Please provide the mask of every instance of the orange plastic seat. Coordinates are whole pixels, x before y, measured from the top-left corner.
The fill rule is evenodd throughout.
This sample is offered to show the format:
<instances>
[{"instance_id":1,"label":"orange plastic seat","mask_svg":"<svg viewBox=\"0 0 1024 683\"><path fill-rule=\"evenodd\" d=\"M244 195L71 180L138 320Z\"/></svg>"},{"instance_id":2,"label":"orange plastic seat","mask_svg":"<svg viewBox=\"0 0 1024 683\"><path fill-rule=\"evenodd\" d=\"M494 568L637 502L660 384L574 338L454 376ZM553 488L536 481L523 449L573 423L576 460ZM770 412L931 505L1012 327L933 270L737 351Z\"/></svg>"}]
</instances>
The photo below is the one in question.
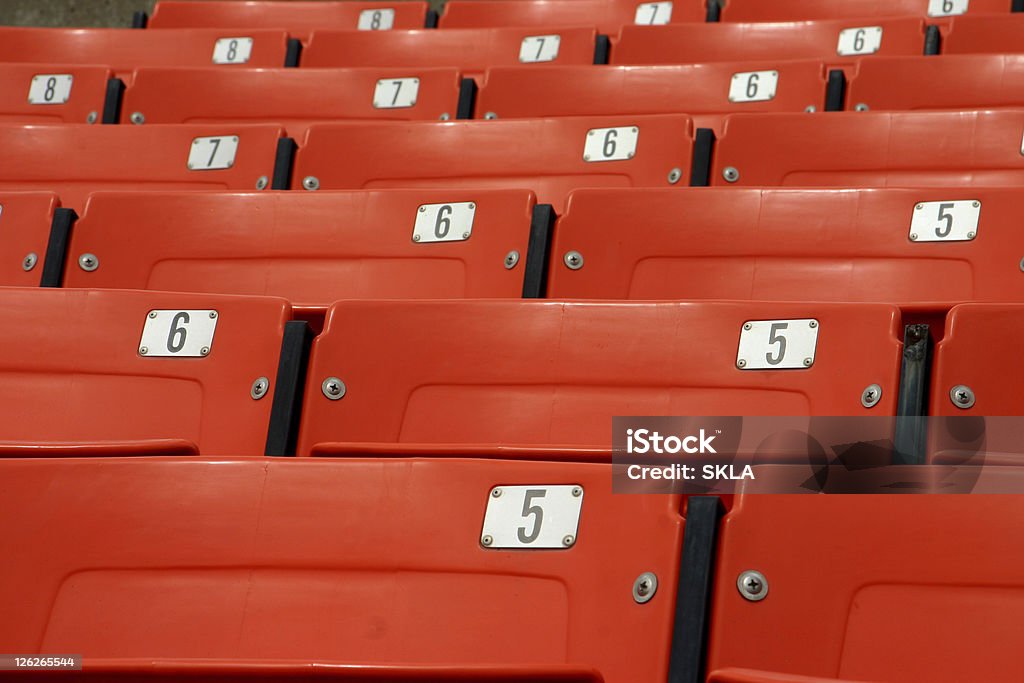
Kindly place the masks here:
<instances>
[{"instance_id":1,"label":"orange plastic seat","mask_svg":"<svg viewBox=\"0 0 1024 683\"><path fill-rule=\"evenodd\" d=\"M80 210L89 192L98 190L181 189L255 189L261 184L267 187L274 172L276 148L283 131L276 125L216 125L160 126L30 126L0 125L0 146L4 151L0 167L0 190L44 190L57 192L64 206Z\"/></svg>"},{"instance_id":2,"label":"orange plastic seat","mask_svg":"<svg viewBox=\"0 0 1024 683\"><path fill-rule=\"evenodd\" d=\"M1024 557L1020 545L1006 542L1023 534L1020 495L898 495L748 495L722 520L714 568L707 661L708 682L724 683L893 681L904 682L1012 681L1016 675L1015 645L1017 625L1024 614L1014 576ZM750 569L761 573L766 583L763 601L746 600L737 587L738 578ZM1019 468L1003 468L988 479L1002 479L1007 491L1020 491L1024 478ZM940 482L945 473L939 470L934 477Z\"/></svg>"},{"instance_id":3,"label":"orange plastic seat","mask_svg":"<svg viewBox=\"0 0 1024 683\"><path fill-rule=\"evenodd\" d=\"M636 299L712 299L891 303L907 309L943 310L954 304L969 301L1024 301L1024 280L1019 269L1024 252L1024 236L1017 226L1022 193L1014 188L957 188L934 189L834 190L696 188L680 190L578 190L571 195L566 213L557 221L552 249L548 295L553 298ZM580 253L584 266L575 270L566 265L565 254Z\"/></svg>"},{"instance_id":4,"label":"orange plastic seat","mask_svg":"<svg viewBox=\"0 0 1024 683\"><path fill-rule=\"evenodd\" d=\"M254 399L250 394L257 378L275 379L285 325L291 314L285 300L170 293L9 288L0 290L6 324L0 327L0 372L5 390L0 396L0 456L149 455L263 455L273 401ZM262 399L276 388L265 385Z\"/></svg>"},{"instance_id":5,"label":"orange plastic seat","mask_svg":"<svg viewBox=\"0 0 1024 683\"><path fill-rule=\"evenodd\" d=\"M1024 31L1024 14L1012 14L1001 16L967 16L954 19L943 38L942 53L949 54L984 53L1017 53L1021 51L1020 37Z\"/></svg>"},{"instance_id":6,"label":"orange plastic seat","mask_svg":"<svg viewBox=\"0 0 1024 683\"><path fill-rule=\"evenodd\" d=\"M900 314L894 307L868 304L647 303L452 301L448 302L339 302L329 310L324 330L312 345L297 455L414 454L441 456L469 453L541 458L607 458L611 450L609 426L614 415L867 415L860 398L865 387L877 382L883 396L870 415L894 415L901 350ZM769 320L819 330L815 358L796 360L794 370L738 368L738 344L746 322ZM777 333L797 337L798 328L779 327ZM783 362L787 354L776 345L769 350Z\"/></svg>"},{"instance_id":7,"label":"orange plastic seat","mask_svg":"<svg viewBox=\"0 0 1024 683\"><path fill-rule=\"evenodd\" d=\"M1019 185L1024 179L1024 157L1021 152L1024 111L962 112L894 113L850 112L811 116L784 114L734 116L726 122L724 134L715 147L711 184L747 186L884 187L944 186L949 187Z\"/></svg>"},{"instance_id":8,"label":"orange plastic seat","mask_svg":"<svg viewBox=\"0 0 1024 683\"><path fill-rule=\"evenodd\" d=\"M302 69L230 70L203 68L199 69L140 69L124 97L121 122L170 123L221 123L236 122L285 124L291 136L301 136L311 123L336 120L403 120L455 118L459 107L460 75L455 69Z\"/></svg>"},{"instance_id":9,"label":"orange plastic seat","mask_svg":"<svg viewBox=\"0 0 1024 683\"><path fill-rule=\"evenodd\" d=\"M51 228L60 202L55 194L40 192L10 193L4 192L0 194L0 286L16 286L31 287L40 285Z\"/></svg>"},{"instance_id":10,"label":"orange plastic seat","mask_svg":"<svg viewBox=\"0 0 1024 683\"><path fill-rule=\"evenodd\" d=\"M692 121L684 115L596 117L494 121L317 124L311 127L295 158L294 188L319 189L445 188L532 189L542 203L553 204L559 212L569 191L581 187L666 186L688 182L693 142ZM337 163L340 155L360 163Z\"/></svg>"},{"instance_id":11,"label":"orange plastic seat","mask_svg":"<svg viewBox=\"0 0 1024 683\"><path fill-rule=\"evenodd\" d=\"M975 14L998 13L1009 14L1015 7L1013 0L816 0L809 2L802 0L778 0L771 2L760 0L726 0L721 15L721 21L738 22L786 21L833 19L860 19L874 17L919 17L933 19L958 16L966 13Z\"/></svg>"},{"instance_id":12,"label":"orange plastic seat","mask_svg":"<svg viewBox=\"0 0 1024 683\"><path fill-rule=\"evenodd\" d=\"M286 32L260 29L235 32L219 29L187 29L150 32L126 29L87 28L83 29L0 27L0 62L32 62L56 64L107 65L120 77L129 78L134 68L164 66L279 67L284 66L287 52L287 37Z\"/></svg>"},{"instance_id":13,"label":"orange plastic seat","mask_svg":"<svg viewBox=\"0 0 1024 683\"><path fill-rule=\"evenodd\" d=\"M666 679L684 524L679 496L612 495L610 465L474 460L339 459L299 462L287 459L144 459L0 461L0 547L20 559L0 565L0 595L9 618L0 620L0 640L23 653L75 649L94 676L162 676L310 680L343 669L346 680L519 680L623 683ZM581 512L572 547L541 550L490 549L482 545L482 522L493 487L568 485L581 488ZM659 587L646 605L633 601L631 588L644 571L657 576ZM545 513L542 525L556 523L550 496L533 497L530 503ZM42 527L23 520L46 518ZM466 596L488 597L481 605ZM522 521L528 531L535 514ZM405 552L394 551L400 537Z\"/></svg>"},{"instance_id":14,"label":"orange plastic seat","mask_svg":"<svg viewBox=\"0 0 1024 683\"><path fill-rule=\"evenodd\" d=\"M856 75L850 80L847 94L847 109L892 111L1024 108L1024 98L1021 94L1021 87L1024 83L1024 55L948 55L939 59L920 57L867 60L858 66Z\"/></svg>"},{"instance_id":15,"label":"orange plastic seat","mask_svg":"<svg viewBox=\"0 0 1024 683\"><path fill-rule=\"evenodd\" d=\"M704 22L707 17L706 3L702 0L670 0L658 2L644 2L640 0L452 0L447 3L438 25L443 28L482 28L512 26L539 26L543 27L574 26L596 26L601 33L617 35L623 26L631 24L657 24L681 22Z\"/></svg>"},{"instance_id":16,"label":"orange plastic seat","mask_svg":"<svg viewBox=\"0 0 1024 683\"><path fill-rule=\"evenodd\" d=\"M103 119L107 88L111 73L106 67L47 64L0 64L0 123L100 123Z\"/></svg>"},{"instance_id":17,"label":"orange plastic seat","mask_svg":"<svg viewBox=\"0 0 1024 683\"><path fill-rule=\"evenodd\" d=\"M288 299L299 309L324 311L334 301L352 298L400 298L522 297L529 256L544 264L544 251L532 256L530 242L535 200L528 191L391 191L286 193L99 193L93 196L72 234L64 282L65 287L142 289L274 296ZM437 240L435 231L450 232L466 211L466 203L473 203L469 238L451 233L450 240ZM81 254L94 254L102 267L86 271L78 264ZM423 234L420 215L429 217Z\"/></svg>"},{"instance_id":18,"label":"orange plastic seat","mask_svg":"<svg viewBox=\"0 0 1024 683\"><path fill-rule=\"evenodd\" d=\"M850 19L769 23L684 23L661 26L624 26L611 54L610 63L625 65L688 64L724 61L760 61L796 59L819 59L834 63L853 63L868 55L888 56L921 55L925 49L925 22L919 18L886 18L860 22Z\"/></svg>"},{"instance_id":19,"label":"orange plastic seat","mask_svg":"<svg viewBox=\"0 0 1024 683\"><path fill-rule=\"evenodd\" d=\"M321 29L338 30L378 30L423 28L427 19L427 3L419 1L373 2L347 0L342 2L274 1L251 0L243 2L208 0L202 2L159 0L148 23L149 28L221 28L282 29L305 42L313 31Z\"/></svg>"},{"instance_id":20,"label":"orange plastic seat","mask_svg":"<svg viewBox=\"0 0 1024 683\"><path fill-rule=\"evenodd\" d=\"M355 32L315 31L309 44L302 54L302 67L456 67L466 75L479 79L488 67L524 64L588 65L594 63L598 36L593 28L556 28L540 31L535 28L512 28L389 31L385 32Z\"/></svg>"},{"instance_id":21,"label":"orange plastic seat","mask_svg":"<svg viewBox=\"0 0 1024 683\"><path fill-rule=\"evenodd\" d=\"M630 67L511 67L490 69L477 98L476 117L516 118L546 116L579 116L684 113L693 116L696 126L718 128L723 114L738 112L800 112L825 109L828 74L824 65L817 61L768 61L764 62L716 63L693 65Z\"/></svg>"}]
</instances>

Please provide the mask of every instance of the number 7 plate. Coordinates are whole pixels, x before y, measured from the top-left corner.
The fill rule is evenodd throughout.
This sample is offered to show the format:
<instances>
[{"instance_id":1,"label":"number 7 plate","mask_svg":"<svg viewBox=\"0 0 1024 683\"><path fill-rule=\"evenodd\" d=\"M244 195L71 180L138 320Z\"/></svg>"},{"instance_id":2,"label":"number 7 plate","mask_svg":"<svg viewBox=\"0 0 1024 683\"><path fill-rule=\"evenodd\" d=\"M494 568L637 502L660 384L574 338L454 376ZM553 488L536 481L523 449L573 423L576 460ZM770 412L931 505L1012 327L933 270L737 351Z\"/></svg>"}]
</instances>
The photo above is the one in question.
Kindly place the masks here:
<instances>
[{"instance_id":1,"label":"number 7 plate","mask_svg":"<svg viewBox=\"0 0 1024 683\"><path fill-rule=\"evenodd\" d=\"M531 485L527 486L498 486L490 491L481 536L481 545L487 548L548 549L566 549L575 545L584 492L581 485Z\"/></svg>"}]
</instances>

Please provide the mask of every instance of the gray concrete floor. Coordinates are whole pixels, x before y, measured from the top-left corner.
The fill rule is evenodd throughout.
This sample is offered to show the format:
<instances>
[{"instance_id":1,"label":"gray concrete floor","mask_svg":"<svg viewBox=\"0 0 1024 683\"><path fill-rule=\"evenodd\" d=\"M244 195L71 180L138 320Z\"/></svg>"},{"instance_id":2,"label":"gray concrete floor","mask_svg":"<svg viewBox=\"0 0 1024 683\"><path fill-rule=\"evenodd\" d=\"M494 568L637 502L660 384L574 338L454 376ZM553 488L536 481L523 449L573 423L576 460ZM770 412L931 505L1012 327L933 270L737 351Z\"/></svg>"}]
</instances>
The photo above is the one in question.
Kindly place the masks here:
<instances>
[{"instance_id":1,"label":"gray concrete floor","mask_svg":"<svg viewBox=\"0 0 1024 683\"><path fill-rule=\"evenodd\" d=\"M129 27L134 12L140 10L151 12L156 0L0 0L0 25L85 27L90 26L105 27ZM431 0L431 5L436 9L440 9L444 0Z\"/></svg>"}]
</instances>

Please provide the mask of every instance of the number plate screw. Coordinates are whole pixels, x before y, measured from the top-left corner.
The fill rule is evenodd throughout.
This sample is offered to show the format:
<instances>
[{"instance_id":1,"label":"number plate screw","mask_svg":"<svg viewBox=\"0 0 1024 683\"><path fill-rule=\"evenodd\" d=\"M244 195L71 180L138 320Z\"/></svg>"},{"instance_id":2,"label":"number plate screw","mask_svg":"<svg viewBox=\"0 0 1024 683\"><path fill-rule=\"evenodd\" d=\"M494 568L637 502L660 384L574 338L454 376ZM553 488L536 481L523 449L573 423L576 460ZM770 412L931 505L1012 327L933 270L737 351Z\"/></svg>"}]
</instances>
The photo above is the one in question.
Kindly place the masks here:
<instances>
[{"instance_id":1,"label":"number plate screw","mask_svg":"<svg viewBox=\"0 0 1024 683\"><path fill-rule=\"evenodd\" d=\"M737 580L737 587L741 595L746 599L753 602L761 601L767 596L768 590L768 582L763 574L754 570L748 570L741 573Z\"/></svg>"},{"instance_id":2,"label":"number plate screw","mask_svg":"<svg viewBox=\"0 0 1024 683\"><path fill-rule=\"evenodd\" d=\"M493 538L489 535L484 535L481 539L481 544L486 547L491 546L493 542Z\"/></svg>"},{"instance_id":3,"label":"number plate screw","mask_svg":"<svg viewBox=\"0 0 1024 683\"><path fill-rule=\"evenodd\" d=\"M269 387L269 381L267 377L259 377L254 382L251 388L251 397L255 400L259 400L265 396Z\"/></svg>"},{"instance_id":4,"label":"number plate screw","mask_svg":"<svg viewBox=\"0 0 1024 683\"><path fill-rule=\"evenodd\" d=\"M417 234L414 234L412 238L414 242L418 242L421 240L421 236Z\"/></svg>"},{"instance_id":5,"label":"number plate screw","mask_svg":"<svg viewBox=\"0 0 1024 683\"><path fill-rule=\"evenodd\" d=\"M347 389L344 383L338 377L327 377L322 384L322 392L329 400L339 400L345 396Z\"/></svg>"},{"instance_id":6,"label":"number plate screw","mask_svg":"<svg viewBox=\"0 0 1024 683\"><path fill-rule=\"evenodd\" d=\"M468 232L463 232L462 234L462 238L464 239L468 239L470 237L470 233Z\"/></svg>"},{"instance_id":7,"label":"number plate screw","mask_svg":"<svg viewBox=\"0 0 1024 683\"><path fill-rule=\"evenodd\" d=\"M133 112L130 116L131 123L137 125L141 125L145 123L145 119L144 115L140 112Z\"/></svg>"},{"instance_id":8,"label":"number plate screw","mask_svg":"<svg viewBox=\"0 0 1024 683\"><path fill-rule=\"evenodd\" d=\"M303 180L303 187L308 191L315 191L319 189L320 183L318 179L314 176L306 176Z\"/></svg>"},{"instance_id":9,"label":"number plate screw","mask_svg":"<svg viewBox=\"0 0 1024 683\"><path fill-rule=\"evenodd\" d=\"M574 497L578 497L582 495L583 491L582 487L577 486L572 488L572 494Z\"/></svg>"},{"instance_id":10,"label":"number plate screw","mask_svg":"<svg viewBox=\"0 0 1024 683\"><path fill-rule=\"evenodd\" d=\"M157 312L155 311L151 311L148 315L148 317L152 319L157 317Z\"/></svg>"},{"instance_id":11,"label":"number plate screw","mask_svg":"<svg viewBox=\"0 0 1024 683\"><path fill-rule=\"evenodd\" d=\"M577 270L582 269L584 261L582 255L577 251L570 251L565 254L563 261L567 267L572 270Z\"/></svg>"},{"instance_id":12,"label":"number plate screw","mask_svg":"<svg viewBox=\"0 0 1024 683\"><path fill-rule=\"evenodd\" d=\"M500 488L494 488L491 493L492 497L499 498L502 494L502 489Z\"/></svg>"},{"instance_id":13,"label":"number plate screw","mask_svg":"<svg viewBox=\"0 0 1024 683\"><path fill-rule=\"evenodd\" d=\"M207 356L210 352L210 348L208 347L202 347L200 350L200 354L203 356Z\"/></svg>"},{"instance_id":14,"label":"number plate screw","mask_svg":"<svg viewBox=\"0 0 1024 683\"><path fill-rule=\"evenodd\" d=\"M25 256L23 260L22 265L23 270L27 272L32 270L35 266L38 260L37 253L31 252Z\"/></svg>"},{"instance_id":15,"label":"number plate screw","mask_svg":"<svg viewBox=\"0 0 1024 683\"><path fill-rule=\"evenodd\" d=\"M517 264L519 260L520 256L518 251L512 249L506 256L504 260L504 264L506 269L513 269Z\"/></svg>"},{"instance_id":16,"label":"number plate screw","mask_svg":"<svg viewBox=\"0 0 1024 683\"><path fill-rule=\"evenodd\" d=\"M803 361L803 365L806 367L810 367L813 363L813 360L810 358L805 358Z\"/></svg>"},{"instance_id":17,"label":"number plate screw","mask_svg":"<svg viewBox=\"0 0 1024 683\"><path fill-rule=\"evenodd\" d=\"M862 405L866 408L874 407L880 400L882 393L881 385L875 384L871 384L863 390L861 398Z\"/></svg>"},{"instance_id":18,"label":"number plate screw","mask_svg":"<svg viewBox=\"0 0 1024 683\"><path fill-rule=\"evenodd\" d=\"M658 583L656 575L651 572L646 572L637 577L632 588L633 599L639 604L644 604L652 599L658 587Z\"/></svg>"},{"instance_id":19,"label":"number plate screw","mask_svg":"<svg viewBox=\"0 0 1024 683\"><path fill-rule=\"evenodd\" d=\"M566 535L562 540L563 546L568 547L572 546L574 544L575 540L574 536L570 535Z\"/></svg>"},{"instance_id":20,"label":"number plate screw","mask_svg":"<svg viewBox=\"0 0 1024 683\"><path fill-rule=\"evenodd\" d=\"M915 210L922 210L923 208L923 204L920 204L920 203L915 206Z\"/></svg>"},{"instance_id":21,"label":"number plate screw","mask_svg":"<svg viewBox=\"0 0 1024 683\"><path fill-rule=\"evenodd\" d=\"M215 311L211 311L209 312L209 316L212 320L213 319L217 318L217 312Z\"/></svg>"},{"instance_id":22,"label":"number plate screw","mask_svg":"<svg viewBox=\"0 0 1024 683\"><path fill-rule=\"evenodd\" d=\"M98 259L94 254L86 253L79 257L79 265L81 269L87 272L95 271L98 267Z\"/></svg>"},{"instance_id":23,"label":"number plate screw","mask_svg":"<svg viewBox=\"0 0 1024 683\"><path fill-rule=\"evenodd\" d=\"M139 350L140 355L144 355L143 356L148 354L148 347L144 346L141 346Z\"/></svg>"},{"instance_id":24,"label":"number plate screw","mask_svg":"<svg viewBox=\"0 0 1024 683\"><path fill-rule=\"evenodd\" d=\"M742 368L746 367L747 361L744 359L739 359L737 362L737 367Z\"/></svg>"},{"instance_id":25,"label":"number plate screw","mask_svg":"<svg viewBox=\"0 0 1024 683\"><path fill-rule=\"evenodd\" d=\"M739 177L738 169L731 167L726 167L723 171L723 177L726 181L730 183L734 183L738 181Z\"/></svg>"},{"instance_id":26,"label":"number plate screw","mask_svg":"<svg viewBox=\"0 0 1024 683\"><path fill-rule=\"evenodd\" d=\"M809 326L811 329L815 329L818 325L817 321L813 320L809 321Z\"/></svg>"},{"instance_id":27,"label":"number plate screw","mask_svg":"<svg viewBox=\"0 0 1024 683\"><path fill-rule=\"evenodd\" d=\"M972 389L965 385L956 385L950 391L950 397L954 405L959 408L965 410L974 406L976 399L975 395Z\"/></svg>"},{"instance_id":28,"label":"number plate screw","mask_svg":"<svg viewBox=\"0 0 1024 683\"><path fill-rule=\"evenodd\" d=\"M752 324L749 322L748 322L743 325L743 329L748 331L752 329Z\"/></svg>"},{"instance_id":29,"label":"number plate screw","mask_svg":"<svg viewBox=\"0 0 1024 683\"><path fill-rule=\"evenodd\" d=\"M969 231L966 235L966 236L968 240L972 240L976 237L976 233L972 231Z\"/></svg>"},{"instance_id":30,"label":"number plate screw","mask_svg":"<svg viewBox=\"0 0 1024 683\"><path fill-rule=\"evenodd\" d=\"M980 206L980 202L975 200L972 203L973 208L979 208Z\"/></svg>"},{"instance_id":31,"label":"number plate screw","mask_svg":"<svg viewBox=\"0 0 1024 683\"><path fill-rule=\"evenodd\" d=\"M915 241L918 239L918 235L915 233L911 233L909 237L911 241Z\"/></svg>"}]
</instances>

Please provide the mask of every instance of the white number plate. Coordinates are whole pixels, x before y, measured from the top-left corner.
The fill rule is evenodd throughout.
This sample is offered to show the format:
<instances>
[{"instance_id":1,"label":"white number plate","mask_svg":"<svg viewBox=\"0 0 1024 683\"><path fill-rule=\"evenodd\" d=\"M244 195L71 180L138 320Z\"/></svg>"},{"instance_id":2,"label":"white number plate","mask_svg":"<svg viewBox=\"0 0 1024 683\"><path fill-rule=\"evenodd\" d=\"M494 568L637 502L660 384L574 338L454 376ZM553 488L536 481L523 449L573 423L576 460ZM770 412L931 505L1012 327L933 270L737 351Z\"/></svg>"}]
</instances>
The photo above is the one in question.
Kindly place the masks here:
<instances>
[{"instance_id":1,"label":"white number plate","mask_svg":"<svg viewBox=\"0 0 1024 683\"><path fill-rule=\"evenodd\" d=\"M928 16L934 17L960 15L968 12L969 0L929 0L928 11Z\"/></svg>"},{"instance_id":2,"label":"white number plate","mask_svg":"<svg viewBox=\"0 0 1024 683\"><path fill-rule=\"evenodd\" d=\"M775 97L778 83L778 71L761 71L759 72L747 72L737 73L732 76L729 93L729 102L748 102L769 101Z\"/></svg>"},{"instance_id":3,"label":"white number plate","mask_svg":"<svg viewBox=\"0 0 1024 683\"><path fill-rule=\"evenodd\" d=\"M602 128L589 130L586 137L583 158L585 162L598 162L624 160L632 158L635 154L638 141L639 127Z\"/></svg>"},{"instance_id":4,"label":"white number plate","mask_svg":"<svg viewBox=\"0 0 1024 683\"><path fill-rule=\"evenodd\" d=\"M73 82L73 76L68 74L39 74L32 78L28 100L30 104L37 105L64 104L69 100Z\"/></svg>"},{"instance_id":5,"label":"white number plate","mask_svg":"<svg viewBox=\"0 0 1024 683\"><path fill-rule=\"evenodd\" d=\"M817 320L811 319L748 321L741 328L737 362L737 367L744 370L800 369L810 367L814 363L819 326Z\"/></svg>"},{"instance_id":6,"label":"white number plate","mask_svg":"<svg viewBox=\"0 0 1024 683\"><path fill-rule=\"evenodd\" d=\"M910 230L910 240L917 242L956 241L969 241L977 236L981 207L981 202L977 200L961 200L944 202L928 202L917 204L913 212Z\"/></svg>"},{"instance_id":7,"label":"white number plate","mask_svg":"<svg viewBox=\"0 0 1024 683\"><path fill-rule=\"evenodd\" d=\"M373 106L378 109L401 108L409 108L415 105L418 93L419 78L401 78L399 79L382 79L377 81L373 98Z\"/></svg>"},{"instance_id":8,"label":"white number plate","mask_svg":"<svg viewBox=\"0 0 1024 683\"><path fill-rule=\"evenodd\" d=\"M837 54L843 56L872 54L877 52L881 46L883 31L882 27L867 27L846 29L840 32L837 49Z\"/></svg>"},{"instance_id":9,"label":"white number plate","mask_svg":"<svg viewBox=\"0 0 1024 683\"><path fill-rule=\"evenodd\" d=\"M487 548L568 548L575 544L584 493L582 487L577 485L538 485L534 486L498 486L489 492L480 544Z\"/></svg>"},{"instance_id":10,"label":"white number plate","mask_svg":"<svg viewBox=\"0 0 1024 683\"><path fill-rule=\"evenodd\" d=\"M461 241L467 240L471 235L475 213L475 203L469 202L421 205L418 209L412 237L413 241L419 243Z\"/></svg>"},{"instance_id":11,"label":"white number plate","mask_svg":"<svg viewBox=\"0 0 1024 683\"><path fill-rule=\"evenodd\" d=\"M357 30L391 30L394 24L395 10L390 8L382 8L380 9L365 10L360 13L357 25Z\"/></svg>"},{"instance_id":12,"label":"white number plate","mask_svg":"<svg viewBox=\"0 0 1024 683\"><path fill-rule=\"evenodd\" d=\"M155 310L148 312L139 346L139 354L148 357L204 357L210 353L219 315L215 310Z\"/></svg>"},{"instance_id":13,"label":"white number plate","mask_svg":"<svg viewBox=\"0 0 1024 683\"><path fill-rule=\"evenodd\" d=\"M249 37L235 37L233 38L224 38L216 41L212 60L214 64L240 64L247 63L250 58L253 46L253 39Z\"/></svg>"},{"instance_id":14,"label":"white number plate","mask_svg":"<svg viewBox=\"0 0 1024 683\"><path fill-rule=\"evenodd\" d=\"M528 36L523 39L519 55L519 61L523 63L548 62L556 59L559 53L560 39L560 35L544 35L542 36Z\"/></svg>"},{"instance_id":15,"label":"white number plate","mask_svg":"<svg viewBox=\"0 0 1024 683\"><path fill-rule=\"evenodd\" d=\"M236 156L239 140L238 136L220 136L212 137L195 138L191 145L187 165L189 170L220 170L232 167Z\"/></svg>"},{"instance_id":16,"label":"white number plate","mask_svg":"<svg viewBox=\"0 0 1024 683\"><path fill-rule=\"evenodd\" d=\"M634 22L640 25L657 25L666 24L670 22L673 7L673 3L669 0L664 2L656 2L642 3L637 6Z\"/></svg>"}]
</instances>

